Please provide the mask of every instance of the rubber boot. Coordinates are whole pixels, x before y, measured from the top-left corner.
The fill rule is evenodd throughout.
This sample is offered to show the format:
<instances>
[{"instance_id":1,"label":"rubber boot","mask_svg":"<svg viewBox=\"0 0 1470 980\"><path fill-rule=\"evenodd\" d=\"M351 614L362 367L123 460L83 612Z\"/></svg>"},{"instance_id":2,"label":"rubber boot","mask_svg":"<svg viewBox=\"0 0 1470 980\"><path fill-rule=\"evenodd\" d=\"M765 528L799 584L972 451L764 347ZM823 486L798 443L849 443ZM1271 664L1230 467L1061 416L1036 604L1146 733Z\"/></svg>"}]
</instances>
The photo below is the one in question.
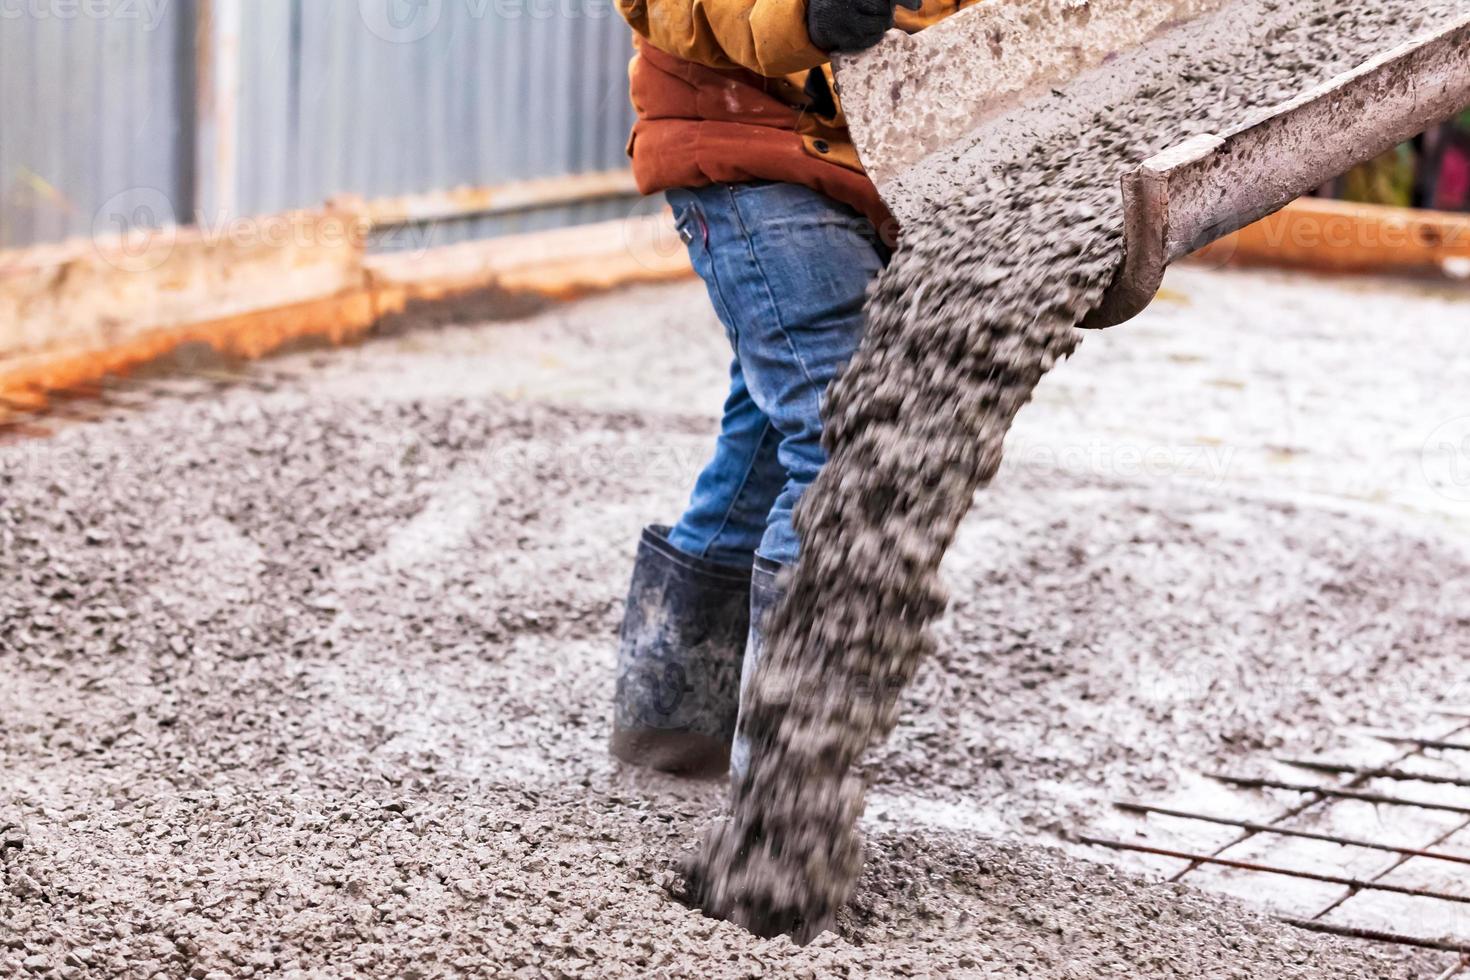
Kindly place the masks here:
<instances>
[{"instance_id":1,"label":"rubber boot","mask_svg":"<svg viewBox=\"0 0 1470 980\"><path fill-rule=\"evenodd\" d=\"M619 637L612 754L625 762L670 772L699 776L716 776L726 773L739 704L740 666L748 631L751 570L690 556L668 543L669 528L655 525L643 531Z\"/></svg>"},{"instance_id":2,"label":"rubber boot","mask_svg":"<svg viewBox=\"0 0 1470 980\"><path fill-rule=\"evenodd\" d=\"M778 582L785 565L757 556L752 573L750 588L749 627L741 672L740 699L743 706L757 666L764 654L766 646L766 619L785 593ZM736 734L732 745L730 767L732 783L742 778L748 768L750 756L750 743L741 735L737 724Z\"/></svg>"}]
</instances>

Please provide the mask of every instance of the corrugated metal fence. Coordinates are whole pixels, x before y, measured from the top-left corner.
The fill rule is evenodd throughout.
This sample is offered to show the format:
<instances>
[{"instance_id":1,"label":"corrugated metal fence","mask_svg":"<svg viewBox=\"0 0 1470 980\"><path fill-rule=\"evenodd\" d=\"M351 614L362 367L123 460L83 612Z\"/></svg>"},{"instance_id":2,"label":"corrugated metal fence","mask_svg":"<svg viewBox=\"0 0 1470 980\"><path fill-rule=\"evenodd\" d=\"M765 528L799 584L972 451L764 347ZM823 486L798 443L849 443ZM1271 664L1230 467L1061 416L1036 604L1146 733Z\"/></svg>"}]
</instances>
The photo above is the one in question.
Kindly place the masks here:
<instances>
[{"instance_id":1,"label":"corrugated metal fence","mask_svg":"<svg viewBox=\"0 0 1470 980\"><path fill-rule=\"evenodd\" d=\"M0 0L0 248L25 245L159 221L250 215L319 204L331 196L350 192L370 198L622 167L631 114L626 91L628 31L609 0ZM436 229L434 241L622 215L628 203L604 202ZM210 91L236 94L234 142L217 148L235 161L223 188L213 187L211 119L219 99ZM210 50L208 24L236 18L220 48Z\"/></svg>"}]
</instances>

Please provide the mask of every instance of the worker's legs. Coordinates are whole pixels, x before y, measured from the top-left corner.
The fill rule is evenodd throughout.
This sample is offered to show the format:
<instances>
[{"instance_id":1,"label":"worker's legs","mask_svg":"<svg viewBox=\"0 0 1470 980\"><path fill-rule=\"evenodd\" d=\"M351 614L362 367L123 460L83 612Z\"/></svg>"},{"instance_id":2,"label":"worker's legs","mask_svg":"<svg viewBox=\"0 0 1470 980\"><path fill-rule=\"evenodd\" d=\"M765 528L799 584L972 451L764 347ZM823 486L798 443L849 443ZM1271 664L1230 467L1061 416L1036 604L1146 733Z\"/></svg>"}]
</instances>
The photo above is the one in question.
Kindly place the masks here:
<instances>
[{"instance_id":1,"label":"worker's legs","mask_svg":"<svg viewBox=\"0 0 1470 980\"><path fill-rule=\"evenodd\" d=\"M620 630L612 754L625 761L671 772L706 775L725 772L736 719L743 652L748 638L749 592L753 555L766 525L766 516L785 476L777 460L775 431L749 395L738 360L731 367L731 382L715 456L697 483L689 509L677 529L650 527L643 531Z\"/></svg>"},{"instance_id":2,"label":"worker's legs","mask_svg":"<svg viewBox=\"0 0 1470 980\"><path fill-rule=\"evenodd\" d=\"M671 532L670 542L689 553L749 565L753 552L782 565L795 559L799 545L791 523L793 508L826 460L821 444L820 406L828 383L858 348L866 288L884 263L872 225L849 208L801 185L757 182L668 192L681 233L735 350L734 385L716 455L698 481L688 510Z\"/></svg>"},{"instance_id":3,"label":"worker's legs","mask_svg":"<svg viewBox=\"0 0 1470 980\"><path fill-rule=\"evenodd\" d=\"M704 280L734 351L730 386L714 456L698 479L686 512L672 529L648 528L640 545L620 638L612 752L626 761L677 771L720 769L734 732L742 665L756 649L746 637L749 614L771 605L750 600L752 564L758 551L767 600L780 565L795 560L798 544L791 522L793 508L826 459L820 443L820 406L827 384L855 350L861 335L864 292L882 262L871 226L856 213L802 186L768 183L717 186L668 194L695 268Z\"/></svg>"},{"instance_id":4,"label":"worker's legs","mask_svg":"<svg viewBox=\"0 0 1470 980\"><path fill-rule=\"evenodd\" d=\"M769 514L787 478L777 455L782 436L752 398L738 356L731 365L731 386L724 408L720 432L713 457L698 478L685 513L670 532L669 542L687 554L748 569L766 530ZM733 347L736 342L733 332L727 327Z\"/></svg>"},{"instance_id":5,"label":"worker's legs","mask_svg":"<svg viewBox=\"0 0 1470 980\"><path fill-rule=\"evenodd\" d=\"M827 459L821 444L820 407L828 384L856 350L861 338L866 289L885 259L871 225L854 212L807 188L781 184L717 186L669 193L679 227L735 349L739 381L768 427L759 440L747 436L727 442L728 422L715 458L699 481L690 509L670 537L682 547L696 548L722 540L733 548L758 550L750 591L750 626L742 665L742 695L766 646L763 620L780 600L779 574L798 554L798 539L792 525L793 508ZM742 737L734 738L730 763L738 779L748 767L750 746ZM749 511L763 493L771 500L757 542ZM774 440L779 483L772 479L765 454ZM748 459L756 479L730 479ZM759 427L753 417L745 432Z\"/></svg>"}]
</instances>

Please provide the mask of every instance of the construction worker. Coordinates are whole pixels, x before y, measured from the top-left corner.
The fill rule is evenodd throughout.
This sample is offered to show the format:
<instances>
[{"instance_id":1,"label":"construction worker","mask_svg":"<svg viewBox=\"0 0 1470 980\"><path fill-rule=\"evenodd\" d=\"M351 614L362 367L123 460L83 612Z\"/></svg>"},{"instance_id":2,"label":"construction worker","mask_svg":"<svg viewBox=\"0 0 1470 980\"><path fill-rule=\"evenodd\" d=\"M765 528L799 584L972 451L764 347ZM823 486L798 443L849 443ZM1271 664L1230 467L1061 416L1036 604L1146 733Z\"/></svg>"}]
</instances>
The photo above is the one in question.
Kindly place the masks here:
<instances>
[{"instance_id":1,"label":"construction worker","mask_svg":"<svg viewBox=\"0 0 1470 980\"><path fill-rule=\"evenodd\" d=\"M649 526L641 537L620 636L612 752L625 761L675 772L715 774L730 766L742 673L748 678L760 654L762 617L779 599L778 574L799 552L792 511L824 463L819 407L827 386L860 344L866 288L886 262L896 229L874 186L862 170L833 90L828 54L872 47L892 27L916 31L963 6L953 0L927 0L919 10L898 9L894 0L617 0L636 37L629 82L637 117L628 148L641 192L663 192L734 351L730 389L713 458L698 478L686 511L672 527ZM736 747L733 762L740 770L743 749Z\"/></svg>"}]
</instances>

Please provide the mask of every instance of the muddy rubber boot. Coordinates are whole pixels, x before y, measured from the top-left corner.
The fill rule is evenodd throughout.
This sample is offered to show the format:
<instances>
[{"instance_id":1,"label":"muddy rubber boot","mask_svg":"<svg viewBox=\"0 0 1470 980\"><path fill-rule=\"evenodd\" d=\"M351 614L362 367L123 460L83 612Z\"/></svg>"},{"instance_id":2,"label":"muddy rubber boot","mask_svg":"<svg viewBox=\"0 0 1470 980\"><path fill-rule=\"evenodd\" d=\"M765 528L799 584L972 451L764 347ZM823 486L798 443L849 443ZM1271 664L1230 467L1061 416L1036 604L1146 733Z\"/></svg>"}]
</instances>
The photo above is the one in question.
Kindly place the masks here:
<instances>
[{"instance_id":1,"label":"muddy rubber boot","mask_svg":"<svg viewBox=\"0 0 1470 980\"><path fill-rule=\"evenodd\" d=\"M785 565L757 556L752 573L750 587L749 631L745 647L740 683L741 703L745 701L747 690L766 648L765 618L774 608L785 593L778 583ZM740 779L748 768L750 749L748 741L739 735L738 724L731 750L730 770L732 782Z\"/></svg>"},{"instance_id":2,"label":"muddy rubber boot","mask_svg":"<svg viewBox=\"0 0 1470 980\"><path fill-rule=\"evenodd\" d=\"M751 571L687 555L668 543L668 527L654 526L643 531L620 633L611 754L626 762L669 772L698 776L717 776L726 773L738 709L741 661L747 638Z\"/></svg>"}]
</instances>

